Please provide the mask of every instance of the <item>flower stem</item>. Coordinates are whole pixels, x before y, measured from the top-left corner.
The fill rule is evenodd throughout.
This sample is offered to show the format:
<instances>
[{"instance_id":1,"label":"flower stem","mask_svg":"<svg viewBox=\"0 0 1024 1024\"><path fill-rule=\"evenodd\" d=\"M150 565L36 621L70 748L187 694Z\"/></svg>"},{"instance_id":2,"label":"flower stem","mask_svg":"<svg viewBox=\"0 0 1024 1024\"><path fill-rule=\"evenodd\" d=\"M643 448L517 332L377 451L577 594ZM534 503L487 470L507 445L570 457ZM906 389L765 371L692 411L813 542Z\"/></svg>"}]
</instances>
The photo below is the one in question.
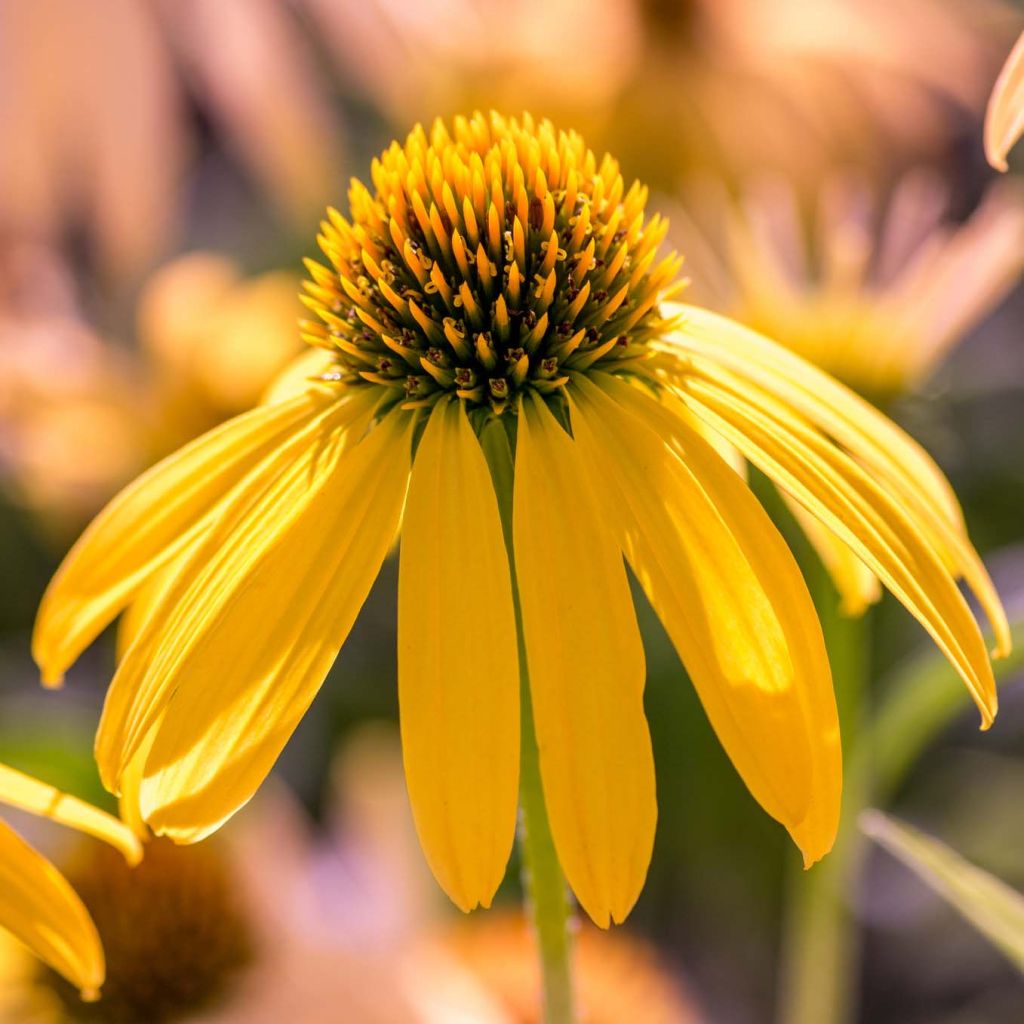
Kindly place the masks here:
<instances>
[{"instance_id":1,"label":"flower stem","mask_svg":"<svg viewBox=\"0 0 1024 1024\"><path fill-rule=\"evenodd\" d=\"M532 719L525 666L521 652L522 676L522 736L520 788L521 819L518 837L523 867L523 884L528 896L539 949L543 982L545 1017L546 1024L569 1024L573 1020L572 997L570 919L571 913L567 887L556 854L546 811L539 768L539 755Z\"/></svg>"},{"instance_id":2,"label":"flower stem","mask_svg":"<svg viewBox=\"0 0 1024 1024\"><path fill-rule=\"evenodd\" d=\"M522 880L537 939L542 978L545 1024L573 1024L573 1007L571 929L572 912L569 891L558 860L547 814L540 771L539 750L535 732L512 541L513 462L510 441L501 420L491 419L480 432L480 441L489 465L497 496L510 568L517 629L521 700L520 825L517 836L522 860Z\"/></svg>"},{"instance_id":3,"label":"flower stem","mask_svg":"<svg viewBox=\"0 0 1024 1024\"><path fill-rule=\"evenodd\" d=\"M832 852L808 872L794 871L789 879L780 982L779 1024L848 1024L855 1016L860 941L850 906L850 895L859 874L863 849L857 827L860 812L868 805L870 790L866 758L846 759L841 823ZM864 691L870 659L869 613L859 619L842 616L838 610L837 595L819 565L817 574L808 570L826 641L844 736L844 756L862 732Z\"/></svg>"}]
</instances>

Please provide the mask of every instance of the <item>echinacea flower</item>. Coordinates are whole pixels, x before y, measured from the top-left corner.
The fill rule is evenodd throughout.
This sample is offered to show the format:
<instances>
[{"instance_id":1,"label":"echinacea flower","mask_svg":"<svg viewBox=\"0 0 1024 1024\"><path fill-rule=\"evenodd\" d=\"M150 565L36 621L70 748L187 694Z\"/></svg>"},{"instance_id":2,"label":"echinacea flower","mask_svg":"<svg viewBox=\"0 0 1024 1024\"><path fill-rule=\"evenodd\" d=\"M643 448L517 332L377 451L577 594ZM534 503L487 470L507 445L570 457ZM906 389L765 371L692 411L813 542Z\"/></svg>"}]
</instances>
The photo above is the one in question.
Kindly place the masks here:
<instances>
[{"instance_id":1,"label":"echinacea flower","mask_svg":"<svg viewBox=\"0 0 1024 1024\"><path fill-rule=\"evenodd\" d=\"M324 680L400 528L399 697L406 778L421 845L442 888L465 910L489 904L504 873L515 829L520 758L520 668L527 679L546 807L561 868L581 904L599 926L624 920L642 888L653 844L656 815L654 765L643 705L644 656L623 556L629 561L686 665L713 726L751 792L789 831L810 865L829 850L837 827L841 782L839 727L822 632L795 560L751 491L704 436L717 431L840 537L921 621L963 677L988 726L997 708L986 643L955 581L964 575L993 621L1001 651L1009 646L1005 618L944 477L913 440L845 388L781 347L721 316L671 301L680 261L656 255L667 225L644 214L645 188L624 186L617 163L547 122L480 115L415 130L372 164L372 189L353 181L348 219L332 209L319 239L330 266L310 265L308 341L323 351L320 376L192 442L125 489L90 526L42 599L34 653L50 686L121 609L132 608L130 639L108 693L95 747L102 777L132 815L180 843L211 834L255 793Z\"/></svg>"},{"instance_id":2,"label":"echinacea flower","mask_svg":"<svg viewBox=\"0 0 1024 1024\"><path fill-rule=\"evenodd\" d=\"M887 193L861 179L832 173L806 209L796 189L783 179L764 177L750 181L735 200L711 183L695 183L672 212L673 240L686 251L694 297L703 304L773 338L864 395L886 400L921 386L955 345L999 305L1017 283L1024 268L1024 192L1016 182L996 182L962 224L951 218L949 188L936 176L922 170L905 173Z\"/></svg>"},{"instance_id":3,"label":"echinacea flower","mask_svg":"<svg viewBox=\"0 0 1024 1024\"><path fill-rule=\"evenodd\" d=\"M986 114L984 134L985 150L988 161L997 170L1004 171L1008 170L1007 156L1024 132L1024 33L1022 33L1002 69L991 94Z\"/></svg>"},{"instance_id":4,"label":"echinacea flower","mask_svg":"<svg viewBox=\"0 0 1024 1024\"><path fill-rule=\"evenodd\" d=\"M0 820L0 924L78 989L84 999L96 999L105 978L104 952L94 924L78 895L59 871L6 824ZM131 831L115 818L42 782L6 766L0 764L0 804L47 818L96 837L116 847L132 865L141 858L141 844Z\"/></svg>"},{"instance_id":5,"label":"echinacea flower","mask_svg":"<svg viewBox=\"0 0 1024 1024\"><path fill-rule=\"evenodd\" d=\"M877 193L862 181L834 174L821 189L812 210L804 210L794 186L778 178L753 180L736 200L712 184L694 184L673 213L673 238L687 254L694 300L782 343L799 355L875 401L888 401L922 386L950 351L1008 295L1024 267L1024 194L1015 182L994 185L963 224L948 219L949 192L936 177L920 170L902 176L887 197ZM834 578L847 613L857 614L881 595L877 578L847 546L791 499L789 505Z\"/></svg>"}]
</instances>

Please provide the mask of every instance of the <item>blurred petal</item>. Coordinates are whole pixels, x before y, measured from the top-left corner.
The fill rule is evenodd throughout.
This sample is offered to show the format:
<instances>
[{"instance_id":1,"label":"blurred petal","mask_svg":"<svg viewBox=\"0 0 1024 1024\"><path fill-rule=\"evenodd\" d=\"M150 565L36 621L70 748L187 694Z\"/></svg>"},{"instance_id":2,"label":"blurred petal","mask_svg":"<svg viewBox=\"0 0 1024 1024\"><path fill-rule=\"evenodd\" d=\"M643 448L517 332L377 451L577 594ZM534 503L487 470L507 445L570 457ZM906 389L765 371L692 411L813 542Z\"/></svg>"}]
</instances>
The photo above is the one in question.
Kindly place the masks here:
<instances>
[{"instance_id":1,"label":"blurred petal","mask_svg":"<svg viewBox=\"0 0 1024 1024\"><path fill-rule=\"evenodd\" d=\"M882 591L877 577L850 548L801 505L782 491L783 500L819 557L830 576L839 594L842 613L849 616L858 616L864 613L869 606L880 599Z\"/></svg>"},{"instance_id":2,"label":"blurred petal","mask_svg":"<svg viewBox=\"0 0 1024 1024\"><path fill-rule=\"evenodd\" d=\"M831 849L839 819L841 780L839 728L828 660L816 614L796 563L780 535L744 483L694 430L634 387L597 374L593 384L581 376L574 379L573 426L595 489L604 492L606 515L621 537L628 559L685 664L718 737L757 801L789 830L809 866Z\"/></svg>"},{"instance_id":3,"label":"blurred petal","mask_svg":"<svg viewBox=\"0 0 1024 1024\"><path fill-rule=\"evenodd\" d=\"M303 396L282 404L254 409L203 435L146 472L116 496L94 520L64 560L42 599L33 636L33 653L47 685L59 685L67 668L123 607L148 575L183 549L203 527L205 517L215 511L236 484L245 478L289 433L316 414L324 400Z\"/></svg>"},{"instance_id":4,"label":"blurred petal","mask_svg":"<svg viewBox=\"0 0 1024 1024\"><path fill-rule=\"evenodd\" d=\"M104 7L67 0L37 0L31 4L0 4L0 181L0 218L15 234L61 236L71 227L86 230L90 246L107 269L129 277L160 248L173 224L175 194L185 156L184 109L172 60L151 5L116 0Z\"/></svg>"},{"instance_id":5,"label":"blurred petal","mask_svg":"<svg viewBox=\"0 0 1024 1024\"><path fill-rule=\"evenodd\" d=\"M486 460L461 402L440 402L435 407L416 452L402 536L398 620L399 700L404 762L413 813L425 855L441 885L462 910L489 905L503 877L514 837L517 809L519 749L519 667L510 575L497 501Z\"/></svg>"},{"instance_id":6,"label":"blurred petal","mask_svg":"<svg viewBox=\"0 0 1024 1024\"><path fill-rule=\"evenodd\" d=\"M989 162L995 169L1006 172L1008 168L1006 157L1024 131L1024 33L1022 33L1010 54L995 84L986 113L984 134L986 155Z\"/></svg>"},{"instance_id":7,"label":"blurred petal","mask_svg":"<svg viewBox=\"0 0 1024 1024\"><path fill-rule=\"evenodd\" d=\"M581 451L539 398L523 401L519 416L514 489L514 530L515 560L544 794L556 849L567 880L586 911L602 928L622 921L636 901L646 876L656 825L655 779L650 740L643 708L644 655L621 553L587 478Z\"/></svg>"},{"instance_id":8,"label":"blurred petal","mask_svg":"<svg viewBox=\"0 0 1024 1024\"><path fill-rule=\"evenodd\" d=\"M184 59L185 71L193 79L215 122L219 122L226 136L285 211L301 221L311 217L324 206L338 170L337 119L326 104L321 83L317 80L315 55L304 42L286 7L268 0L249 0L244 4L179 0L165 5L168 28Z\"/></svg>"},{"instance_id":9,"label":"blurred petal","mask_svg":"<svg viewBox=\"0 0 1024 1024\"><path fill-rule=\"evenodd\" d=\"M0 821L0 924L28 946L39 957L79 989L84 999L97 999L105 976L105 964L99 937L86 909L69 884L54 866L26 843L5 822Z\"/></svg>"},{"instance_id":10,"label":"blurred petal","mask_svg":"<svg viewBox=\"0 0 1024 1024\"><path fill-rule=\"evenodd\" d=\"M326 459L321 479L311 485L298 513L261 548L243 543L245 572L224 575L231 581L208 607L191 642L164 664L173 697L167 704L144 769L140 792L142 816L156 832L180 841L197 841L218 827L253 796L318 691L376 578L400 519L409 476L410 417L395 414L385 417L368 436L336 460Z\"/></svg>"}]
</instances>

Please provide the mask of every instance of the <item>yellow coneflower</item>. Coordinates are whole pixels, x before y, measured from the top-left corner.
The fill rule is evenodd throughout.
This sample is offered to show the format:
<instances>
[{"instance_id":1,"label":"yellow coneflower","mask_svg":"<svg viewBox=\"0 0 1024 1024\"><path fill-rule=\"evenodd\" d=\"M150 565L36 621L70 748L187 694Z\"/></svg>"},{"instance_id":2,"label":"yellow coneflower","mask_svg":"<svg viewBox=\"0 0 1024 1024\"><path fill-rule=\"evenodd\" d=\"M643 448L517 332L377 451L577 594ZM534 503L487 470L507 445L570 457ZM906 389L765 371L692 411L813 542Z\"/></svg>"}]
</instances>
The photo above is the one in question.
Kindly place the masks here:
<instances>
[{"instance_id":1,"label":"yellow coneflower","mask_svg":"<svg viewBox=\"0 0 1024 1024\"><path fill-rule=\"evenodd\" d=\"M0 924L77 988L84 999L96 999L105 975L104 955L96 928L80 898L58 870L0 820ZM42 782L0 764L0 803L26 812L45 817L101 839L118 848L130 863L137 863L141 855L141 845L132 832L120 822L101 811Z\"/></svg>"},{"instance_id":2,"label":"yellow coneflower","mask_svg":"<svg viewBox=\"0 0 1024 1024\"><path fill-rule=\"evenodd\" d=\"M304 331L328 366L316 380L221 426L156 466L112 501L71 552L43 600L33 644L45 681L52 686L104 626L135 601L131 638L109 690L96 745L103 780L155 832L189 843L212 833L254 794L323 682L401 526L398 609L400 710L406 775L421 844L439 882L461 908L489 904L503 875L515 831L520 760L520 669L528 679L521 720L535 728L543 795L559 863L582 906L603 927L626 916L641 890L651 852L656 818L654 766L643 706L644 656L622 555L628 560L682 656L717 733L756 799L789 830L809 865L828 851L836 832L841 782L838 723L821 629L795 561L758 501L703 435L718 431L848 544L924 625L963 677L989 725L997 698L983 637L955 581L965 575L1008 647L1005 618L943 477L911 439L842 386L769 340L700 308L669 303L680 261L655 254L667 226L644 215L645 188L624 186L617 164L545 122L479 115L417 129L372 164L372 188L352 182L349 219L332 209L319 240L330 266L311 265L308 303L319 319Z\"/></svg>"},{"instance_id":3,"label":"yellow coneflower","mask_svg":"<svg viewBox=\"0 0 1024 1024\"><path fill-rule=\"evenodd\" d=\"M1024 132L1024 33L1022 33L1010 54L994 86L987 109L984 130L984 140L986 156L991 166L1000 171L1008 170L1007 156Z\"/></svg>"},{"instance_id":4,"label":"yellow coneflower","mask_svg":"<svg viewBox=\"0 0 1024 1024\"><path fill-rule=\"evenodd\" d=\"M715 186L694 186L673 220L674 238L687 253L695 300L785 344L791 350L863 394L884 402L919 387L957 344L1005 298L1024 269L1024 196L1016 183L1002 182L990 189L965 223L955 226L948 218L948 194L941 182L923 171L902 176L888 197L879 196L863 182L834 175L821 190L813 210L804 210L794 187L779 179L758 179L735 200ZM878 579L857 556L796 502L788 503L833 577L847 613L857 614L881 596Z\"/></svg>"},{"instance_id":5,"label":"yellow coneflower","mask_svg":"<svg viewBox=\"0 0 1024 1024\"><path fill-rule=\"evenodd\" d=\"M673 238L686 252L695 300L783 343L793 351L861 393L883 401L920 387L962 339L997 307L1018 282L1024 265L1024 192L1015 181L999 181L986 191L976 209L960 224L951 218L949 187L924 169L905 173L887 193L858 178L833 173L808 204L803 202L795 187L781 178L752 179L736 199L711 183L694 183L672 218Z\"/></svg>"}]
</instances>

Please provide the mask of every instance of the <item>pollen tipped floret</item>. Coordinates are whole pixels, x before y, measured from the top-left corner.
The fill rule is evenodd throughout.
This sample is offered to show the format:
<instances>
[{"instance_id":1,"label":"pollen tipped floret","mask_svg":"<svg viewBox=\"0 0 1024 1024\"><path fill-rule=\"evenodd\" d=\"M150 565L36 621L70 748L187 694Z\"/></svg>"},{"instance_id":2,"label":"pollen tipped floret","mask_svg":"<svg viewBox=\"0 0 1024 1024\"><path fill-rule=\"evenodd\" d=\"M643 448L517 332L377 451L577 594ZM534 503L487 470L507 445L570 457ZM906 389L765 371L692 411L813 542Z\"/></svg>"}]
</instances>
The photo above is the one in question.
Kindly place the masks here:
<instances>
[{"instance_id":1,"label":"pollen tipped floret","mask_svg":"<svg viewBox=\"0 0 1024 1024\"><path fill-rule=\"evenodd\" d=\"M565 385L571 371L622 368L646 355L647 341L661 329L658 301L668 295L681 263L676 255L656 259L668 224L657 215L645 221L646 188L635 182L626 192L617 162L607 155L599 162L577 134L556 131L549 122L507 118L493 113L456 118L451 128L438 119L428 133L418 125L402 147L395 141L372 166L373 191L354 179L349 190L350 220L331 208L317 239L331 266L306 261L312 276L302 299L320 320L302 322L306 341L334 352L337 362L329 377L351 383L366 382L390 389L408 406L429 405L451 391L469 403L502 412L516 394L530 387L547 396Z\"/></svg>"}]
</instances>

